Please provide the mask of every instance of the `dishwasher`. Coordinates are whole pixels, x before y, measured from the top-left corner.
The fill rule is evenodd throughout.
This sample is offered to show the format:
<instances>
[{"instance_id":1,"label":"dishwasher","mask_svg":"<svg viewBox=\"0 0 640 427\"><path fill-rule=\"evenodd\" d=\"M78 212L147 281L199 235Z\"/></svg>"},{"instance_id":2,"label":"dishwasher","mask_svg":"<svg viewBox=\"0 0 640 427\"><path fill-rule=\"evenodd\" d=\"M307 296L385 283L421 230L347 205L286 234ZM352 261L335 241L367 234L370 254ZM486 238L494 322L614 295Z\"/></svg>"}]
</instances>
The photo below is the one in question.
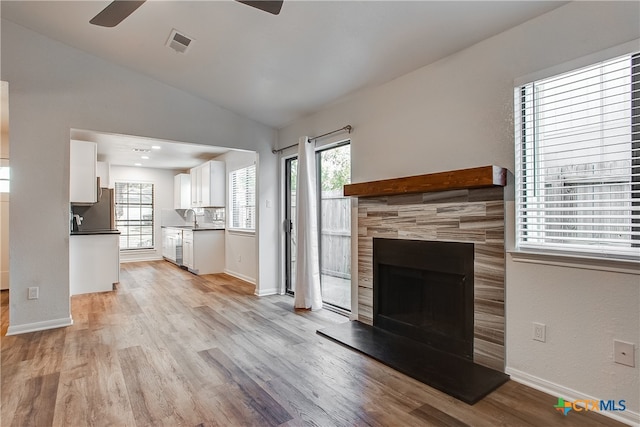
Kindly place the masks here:
<instances>
[{"instance_id":1,"label":"dishwasher","mask_svg":"<svg viewBox=\"0 0 640 427\"><path fill-rule=\"evenodd\" d=\"M162 229L163 239L163 258L179 266L183 266L183 238L181 229L167 227Z\"/></svg>"}]
</instances>

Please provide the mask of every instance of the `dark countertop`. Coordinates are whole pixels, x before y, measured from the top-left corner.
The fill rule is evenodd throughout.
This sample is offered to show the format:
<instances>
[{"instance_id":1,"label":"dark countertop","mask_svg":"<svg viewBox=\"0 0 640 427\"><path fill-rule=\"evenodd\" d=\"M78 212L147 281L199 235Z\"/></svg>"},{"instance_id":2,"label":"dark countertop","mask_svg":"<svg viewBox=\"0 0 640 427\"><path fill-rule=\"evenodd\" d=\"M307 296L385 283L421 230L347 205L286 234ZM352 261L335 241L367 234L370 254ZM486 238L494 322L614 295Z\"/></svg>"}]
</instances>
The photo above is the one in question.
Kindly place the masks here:
<instances>
[{"instance_id":1,"label":"dark countertop","mask_svg":"<svg viewBox=\"0 0 640 427\"><path fill-rule=\"evenodd\" d=\"M108 230L92 230L74 231L70 232L70 235L106 235L117 234L121 234L119 230L112 230L106 229Z\"/></svg>"},{"instance_id":2,"label":"dark countertop","mask_svg":"<svg viewBox=\"0 0 640 427\"><path fill-rule=\"evenodd\" d=\"M184 230L197 231L213 231L218 230L222 231L226 229L224 228L216 227L200 226L196 227L190 226L162 226L162 228L171 228Z\"/></svg>"}]
</instances>

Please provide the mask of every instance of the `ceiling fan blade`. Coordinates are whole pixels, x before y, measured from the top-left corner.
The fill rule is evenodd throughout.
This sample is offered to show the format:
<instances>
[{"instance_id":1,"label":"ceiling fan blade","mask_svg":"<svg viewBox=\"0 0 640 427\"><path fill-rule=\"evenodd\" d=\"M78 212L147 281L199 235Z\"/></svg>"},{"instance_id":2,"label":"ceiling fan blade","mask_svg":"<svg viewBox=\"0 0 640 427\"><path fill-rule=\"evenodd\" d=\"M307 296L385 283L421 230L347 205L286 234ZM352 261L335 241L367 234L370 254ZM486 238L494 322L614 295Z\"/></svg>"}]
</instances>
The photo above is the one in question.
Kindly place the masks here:
<instances>
[{"instance_id":1,"label":"ceiling fan blade","mask_svg":"<svg viewBox=\"0 0 640 427\"><path fill-rule=\"evenodd\" d=\"M92 19L88 22L92 24L105 27L114 27L120 23L144 3L145 0L138 1L126 0L115 0L111 3Z\"/></svg>"},{"instance_id":2,"label":"ceiling fan blade","mask_svg":"<svg viewBox=\"0 0 640 427\"><path fill-rule=\"evenodd\" d=\"M280 12L283 4L283 0L278 1L260 0L235 0L239 2L253 7L275 15L278 15Z\"/></svg>"}]
</instances>

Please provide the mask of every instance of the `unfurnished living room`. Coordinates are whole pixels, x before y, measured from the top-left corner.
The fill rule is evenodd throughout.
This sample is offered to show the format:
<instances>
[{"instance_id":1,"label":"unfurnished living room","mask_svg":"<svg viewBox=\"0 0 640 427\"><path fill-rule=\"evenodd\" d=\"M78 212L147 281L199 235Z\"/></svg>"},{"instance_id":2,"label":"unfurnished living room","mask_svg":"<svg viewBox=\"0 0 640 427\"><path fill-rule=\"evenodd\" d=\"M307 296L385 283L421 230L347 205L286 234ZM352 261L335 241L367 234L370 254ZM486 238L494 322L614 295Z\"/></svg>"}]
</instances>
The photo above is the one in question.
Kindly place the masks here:
<instances>
[{"instance_id":1,"label":"unfurnished living room","mask_svg":"<svg viewBox=\"0 0 640 427\"><path fill-rule=\"evenodd\" d=\"M396 1L385 0L1 1L0 281L0 425L13 426L640 426L640 4L636 1Z\"/></svg>"}]
</instances>

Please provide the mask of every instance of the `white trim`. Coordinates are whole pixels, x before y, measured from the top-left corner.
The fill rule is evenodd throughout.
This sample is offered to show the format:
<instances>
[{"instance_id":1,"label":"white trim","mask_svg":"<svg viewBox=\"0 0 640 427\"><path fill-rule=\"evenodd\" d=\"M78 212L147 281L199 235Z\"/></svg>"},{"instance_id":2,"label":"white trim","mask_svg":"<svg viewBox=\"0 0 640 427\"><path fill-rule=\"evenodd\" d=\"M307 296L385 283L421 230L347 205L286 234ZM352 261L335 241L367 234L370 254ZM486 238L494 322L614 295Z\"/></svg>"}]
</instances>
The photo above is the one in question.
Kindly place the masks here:
<instances>
[{"instance_id":1,"label":"white trim","mask_svg":"<svg viewBox=\"0 0 640 427\"><path fill-rule=\"evenodd\" d=\"M560 74L585 67L607 60L635 52L640 51L640 39L635 39L626 43L619 45L594 53L545 69L514 79L514 86L518 87L534 81Z\"/></svg>"},{"instance_id":2,"label":"white trim","mask_svg":"<svg viewBox=\"0 0 640 427\"><path fill-rule=\"evenodd\" d=\"M518 262L557 266L582 269L613 272L627 274L640 275L640 265L637 261L613 259L607 259L574 254L525 251L523 250L508 250L507 252L511 257L514 262Z\"/></svg>"},{"instance_id":3,"label":"white trim","mask_svg":"<svg viewBox=\"0 0 640 427\"><path fill-rule=\"evenodd\" d=\"M227 269L224 269L224 273L252 284L255 286L256 282L255 278L252 278L243 274L231 271Z\"/></svg>"},{"instance_id":4,"label":"white trim","mask_svg":"<svg viewBox=\"0 0 640 427\"><path fill-rule=\"evenodd\" d=\"M258 290L257 286L254 295L261 297L264 296L276 295L278 294L278 290L275 288L266 289L262 289Z\"/></svg>"},{"instance_id":5,"label":"white trim","mask_svg":"<svg viewBox=\"0 0 640 427\"><path fill-rule=\"evenodd\" d=\"M338 147L344 145L351 145L351 137L333 140L330 139L323 143L319 144L316 141L314 146L315 152L323 151Z\"/></svg>"},{"instance_id":6,"label":"white trim","mask_svg":"<svg viewBox=\"0 0 640 427\"><path fill-rule=\"evenodd\" d=\"M147 256L131 257L122 256L122 254L121 253L120 262L121 264L133 262L152 261L160 261L164 259L162 256L154 252L153 254L148 254Z\"/></svg>"},{"instance_id":7,"label":"white trim","mask_svg":"<svg viewBox=\"0 0 640 427\"><path fill-rule=\"evenodd\" d=\"M20 325L13 325L9 326L6 334L7 336L33 332L52 329L69 326L73 325L73 320L71 315L67 318L63 318L50 320L31 323Z\"/></svg>"},{"instance_id":8,"label":"white trim","mask_svg":"<svg viewBox=\"0 0 640 427\"><path fill-rule=\"evenodd\" d=\"M505 372L511 376L512 380L548 394L555 397L560 397L571 401L582 400L602 400L600 399L580 392L531 375L513 368L507 367ZM621 412L603 411L596 412L607 417L632 426L636 426L640 425L640 413L625 410ZM549 410L554 410L551 406ZM567 416L571 416L570 412Z\"/></svg>"}]
</instances>

